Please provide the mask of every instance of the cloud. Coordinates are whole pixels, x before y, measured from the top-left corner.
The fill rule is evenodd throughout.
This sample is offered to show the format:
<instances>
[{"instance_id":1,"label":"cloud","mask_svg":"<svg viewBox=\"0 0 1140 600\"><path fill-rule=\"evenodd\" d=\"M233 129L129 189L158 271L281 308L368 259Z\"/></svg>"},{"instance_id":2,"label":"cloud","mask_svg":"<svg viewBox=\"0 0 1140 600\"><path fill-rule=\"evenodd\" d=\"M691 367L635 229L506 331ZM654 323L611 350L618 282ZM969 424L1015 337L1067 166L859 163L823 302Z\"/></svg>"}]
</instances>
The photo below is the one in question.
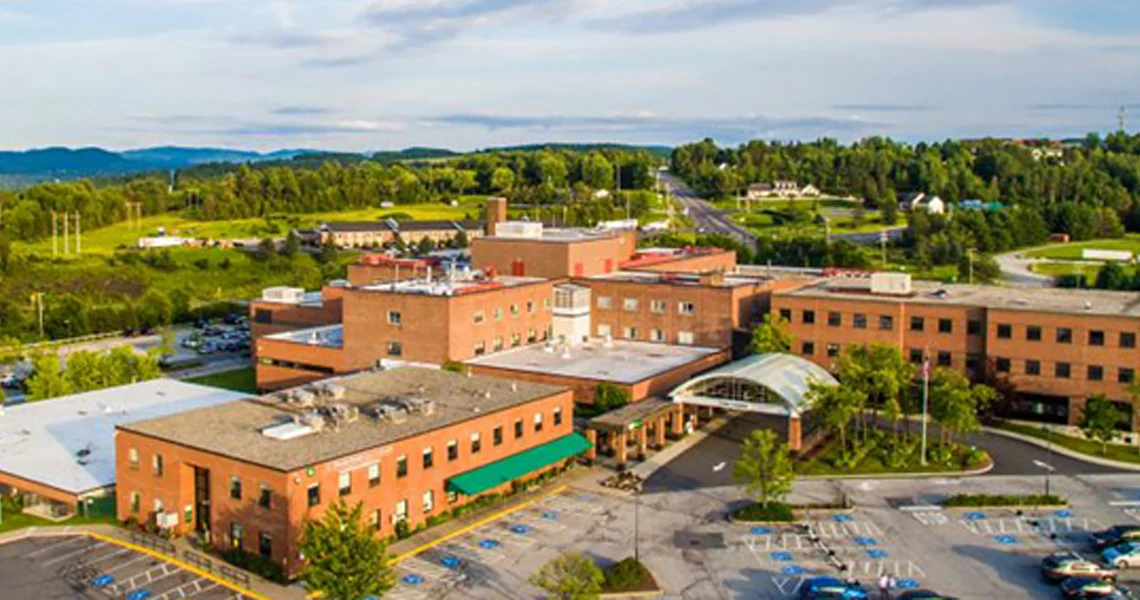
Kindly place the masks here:
<instances>
[{"instance_id":1,"label":"cloud","mask_svg":"<svg viewBox=\"0 0 1140 600\"><path fill-rule=\"evenodd\" d=\"M476 28L482 28L513 20L534 22L543 19L556 19L571 12L579 4L578 0L443 0L412 2L386 0L375 3L363 12L362 19L367 25L384 29L397 35L399 40L389 44L389 48L397 50L428 46L451 39Z\"/></svg>"},{"instance_id":2,"label":"cloud","mask_svg":"<svg viewBox=\"0 0 1140 600\"><path fill-rule=\"evenodd\" d=\"M855 103L853 104L843 104L832 106L834 110L861 112L900 113L907 112L923 112L937 109L937 107L929 105L909 104L869 103Z\"/></svg>"},{"instance_id":3,"label":"cloud","mask_svg":"<svg viewBox=\"0 0 1140 600\"><path fill-rule=\"evenodd\" d=\"M1077 111L1089 110L1105 108L1109 105L1102 104L1074 103L1057 102L1055 103L1037 103L1028 105L1026 108L1030 110L1048 112Z\"/></svg>"},{"instance_id":4,"label":"cloud","mask_svg":"<svg viewBox=\"0 0 1140 600\"><path fill-rule=\"evenodd\" d=\"M818 15L841 9L858 7L865 12L875 12L887 15L895 15L934 10L959 9L1003 3L1010 0L690 0L684 3L592 20L590 24L601 29L643 34L695 31L740 22Z\"/></svg>"},{"instance_id":5,"label":"cloud","mask_svg":"<svg viewBox=\"0 0 1140 600\"><path fill-rule=\"evenodd\" d=\"M369 63L373 60L370 56L361 55L359 56L351 56L307 59L301 62L300 66L313 68L328 69L336 69L357 66Z\"/></svg>"},{"instance_id":6,"label":"cloud","mask_svg":"<svg viewBox=\"0 0 1140 600\"><path fill-rule=\"evenodd\" d=\"M740 141L754 137L776 138L795 137L810 137L840 133L850 134L890 128L889 124L858 119L838 119L816 116L779 118L758 116L721 117L670 117L640 114L630 116L612 115L578 116L550 115L508 115L456 113L421 119L421 123L432 126L472 126L493 130L513 130L546 134L565 132L609 135L614 139L629 137L681 140L709 136L728 142Z\"/></svg>"},{"instance_id":7,"label":"cloud","mask_svg":"<svg viewBox=\"0 0 1140 600\"><path fill-rule=\"evenodd\" d=\"M282 106L272 110L272 114L282 116L300 116L323 115L332 112L329 108L321 106L307 105L289 105L287 106Z\"/></svg>"},{"instance_id":8,"label":"cloud","mask_svg":"<svg viewBox=\"0 0 1140 600\"><path fill-rule=\"evenodd\" d=\"M402 131L404 127L403 123L392 121L366 120L347 120L327 123L289 123L251 122L210 132L226 136L241 137L318 137L333 134L342 134L359 135Z\"/></svg>"}]
</instances>

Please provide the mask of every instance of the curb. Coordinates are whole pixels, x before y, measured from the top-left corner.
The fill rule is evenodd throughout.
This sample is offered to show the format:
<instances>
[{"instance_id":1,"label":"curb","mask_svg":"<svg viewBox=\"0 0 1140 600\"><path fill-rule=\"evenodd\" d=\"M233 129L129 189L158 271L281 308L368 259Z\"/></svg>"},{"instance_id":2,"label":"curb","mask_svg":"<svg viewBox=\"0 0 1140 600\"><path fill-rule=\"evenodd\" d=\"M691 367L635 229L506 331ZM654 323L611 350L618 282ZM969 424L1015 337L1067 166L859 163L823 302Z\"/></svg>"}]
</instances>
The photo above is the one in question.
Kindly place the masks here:
<instances>
[{"instance_id":1,"label":"curb","mask_svg":"<svg viewBox=\"0 0 1140 600\"><path fill-rule=\"evenodd\" d=\"M1140 472L1140 464L1127 463L1093 456L1072 450L1054 443L1050 443L1038 438L990 426L983 426L983 432L998 435L1028 443L1042 448L1046 448L1055 453L1079 461L1129 471Z\"/></svg>"},{"instance_id":2,"label":"curb","mask_svg":"<svg viewBox=\"0 0 1140 600\"><path fill-rule=\"evenodd\" d=\"M996 463L991 457L990 463L977 469L961 471L903 473L854 474L850 475L797 475L796 480L833 480L837 479L848 480L871 479L924 479L954 477L972 477L986 474L994 468Z\"/></svg>"}]
</instances>

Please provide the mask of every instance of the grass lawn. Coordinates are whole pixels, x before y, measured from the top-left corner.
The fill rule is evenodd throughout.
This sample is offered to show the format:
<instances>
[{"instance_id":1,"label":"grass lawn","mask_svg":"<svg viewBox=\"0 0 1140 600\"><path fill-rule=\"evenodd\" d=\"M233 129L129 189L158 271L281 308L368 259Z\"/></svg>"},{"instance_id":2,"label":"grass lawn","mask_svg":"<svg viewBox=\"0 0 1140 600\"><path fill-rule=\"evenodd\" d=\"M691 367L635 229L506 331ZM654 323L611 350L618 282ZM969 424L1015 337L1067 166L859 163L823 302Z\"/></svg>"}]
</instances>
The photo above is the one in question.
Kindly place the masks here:
<instances>
[{"instance_id":1,"label":"grass lawn","mask_svg":"<svg viewBox=\"0 0 1140 600\"><path fill-rule=\"evenodd\" d=\"M1045 258L1067 260L1082 260L1082 249L1090 249L1124 251L1129 251L1135 254L1140 253L1140 234L1128 234L1124 238L1095 240L1062 244L1057 244L1045 247L1026 253L1026 256L1034 258Z\"/></svg>"},{"instance_id":2,"label":"grass lawn","mask_svg":"<svg viewBox=\"0 0 1140 600\"><path fill-rule=\"evenodd\" d=\"M91 517L75 516L60 522L55 522L26 514L10 514L5 513L0 524L0 534L28 527L74 526L96 524L109 524L113 525L117 523L115 517Z\"/></svg>"},{"instance_id":3,"label":"grass lawn","mask_svg":"<svg viewBox=\"0 0 1140 600\"><path fill-rule=\"evenodd\" d=\"M402 214L418 220L464 219L467 215L477 219L481 197L464 197L459 200L459 207L453 207L441 203L399 206L387 209L371 208L339 212L330 212L290 215L286 218L273 220L276 231L262 218L240 219L225 221L202 221L190 219L175 213L141 218L138 228L123 222L82 233L82 254L109 254L121 246L134 246L140 237L156 235L159 227L164 227L168 235L189 237L226 238L255 238L284 235L294 222L300 228L314 227L325 221L369 221ZM50 256L52 249L51 238L30 244L18 244L19 248L27 252Z\"/></svg>"},{"instance_id":4,"label":"grass lawn","mask_svg":"<svg viewBox=\"0 0 1140 600\"><path fill-rule=\"evenodd\" d=\"M1041 427L1018 423L1000 422L994 425L998 428L1048 441L1070 450L1084 454L1129 463L1140 464L1140 451L1134 446L1127 446L1119 444L1108 444L1105 453L1101 452L1101 444L1096 442L1068 436L1047 430Z\"/></svg>"},{"instance_id":5,"label":"grass lawn","mask_svg":"<svg viewBox=\"0 0 1140 600\"><path fill-rule=\"evenodd\" d=\"M235 391L249 393L257 393L255 368L248 367L186 379L188 382Z\"/></svg>"},{"instance_id":6,"label":"grass lawn","mask_svg":"<svg viewBox=\"0 0 1140 600\"><path fill-rule=\"evenodd\" d=\"M836 466L839 450L837 440L831 440L817 453L805 461L798 462L795 467L797 474L817 476L852 475L923 473L957 472L979 468L993 461L983 452L983 458L971 464L967 464L966 453L968 449L960 446L956 447L954 459L945 464L929 461L927 465L921 465L918 452L913 452L909 460L901 466L893 466L884 463L882 458L883 452L876 448L871 451L853 468Z\"/></svg>"}]
</instances>

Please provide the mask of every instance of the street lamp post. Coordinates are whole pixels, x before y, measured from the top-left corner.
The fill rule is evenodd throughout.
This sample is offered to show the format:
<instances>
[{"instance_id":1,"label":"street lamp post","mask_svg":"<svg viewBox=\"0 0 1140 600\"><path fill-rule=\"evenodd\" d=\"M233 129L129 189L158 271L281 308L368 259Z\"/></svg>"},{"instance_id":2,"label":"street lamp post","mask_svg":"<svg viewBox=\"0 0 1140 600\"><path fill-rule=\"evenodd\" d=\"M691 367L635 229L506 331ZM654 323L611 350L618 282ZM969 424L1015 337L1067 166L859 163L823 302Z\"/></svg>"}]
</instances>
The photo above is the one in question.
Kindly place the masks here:
<instances>
[{"instance_id":1,"label":"street lamp post","mask_svg":"<svg viewBox=\"0 0 1140 600\"><path fill-rule=\"evenodd\" d=\"M1050 475L1055 469L1052 465L1046 462L1034 459L1033 464L1044 471L1044 494L1046 498L1050 495Z\"/></svg>"},{"instance_id":2,"label":"street lamp post","mask_svg":"<svg viewBox=\"0 0 1140 600\"><path fill-rule=\"evenodd\" d=\"M642 489L643 481L640 477L634 475L636 480L632 489L635 501L634 528L634 555L635 561L639 562L639 523L640 501L640 497Z\"/></svg>"}]
</instances>

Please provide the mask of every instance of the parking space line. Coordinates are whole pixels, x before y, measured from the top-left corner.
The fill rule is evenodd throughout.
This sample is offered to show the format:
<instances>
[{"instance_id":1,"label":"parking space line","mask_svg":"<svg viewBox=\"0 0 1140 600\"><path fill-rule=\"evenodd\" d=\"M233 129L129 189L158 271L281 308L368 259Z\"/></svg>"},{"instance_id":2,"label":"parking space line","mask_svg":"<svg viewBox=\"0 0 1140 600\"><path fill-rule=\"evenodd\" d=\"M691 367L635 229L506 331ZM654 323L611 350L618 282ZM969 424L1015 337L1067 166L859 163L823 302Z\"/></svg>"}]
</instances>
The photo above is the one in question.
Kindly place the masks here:
<instances>
[{"instance_id":1,"label":"parking space line","mask_svg":"<svg viewBox=\"0 0 1140 600\"><path fill-rule=\"evenodd\" d=\"M51 558L40 562L41 565L46 567L69 559L87 553L94 551L98 546L98 543L83 547L68 552L62 555Z\"/></svg>"},{"instance_id":2,"label":"parking space line","mask_svg":"<svg viewBox=\"0 0 1140 600\"><path fill-rule=\"evenodd\" d=\"M76 541L83 541L83 536L68 536L65 540L51 544L45 547L36 550L25 555L26 558L33 558L51 550L70 544Z\"/></svg>"}]
</instances>

